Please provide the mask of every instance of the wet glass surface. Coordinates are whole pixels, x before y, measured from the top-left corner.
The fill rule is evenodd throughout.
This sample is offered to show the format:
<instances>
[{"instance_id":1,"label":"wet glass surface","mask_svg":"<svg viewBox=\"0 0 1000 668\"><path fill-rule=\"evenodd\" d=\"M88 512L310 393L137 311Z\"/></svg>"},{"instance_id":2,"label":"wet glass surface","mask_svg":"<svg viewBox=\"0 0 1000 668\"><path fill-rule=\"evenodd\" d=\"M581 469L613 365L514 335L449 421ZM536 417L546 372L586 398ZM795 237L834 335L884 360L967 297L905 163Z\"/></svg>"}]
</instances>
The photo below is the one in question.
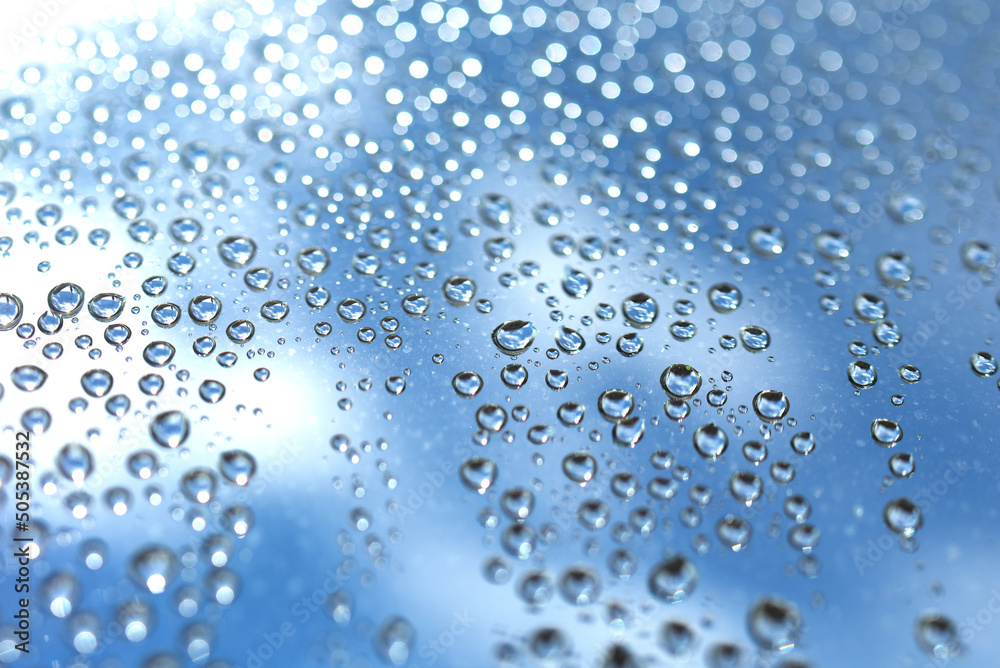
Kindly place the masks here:
<instances>
[{"instance_id":1,"label":"wet glass surface","mask_svg":"<svg viewBox=\"0 0 1000 668\"><path fill-rule=\"evenodd\" d=\"M258 0L251 2L127 3L105 20L71 2L16 9L0 75L0 414L1 662L27 666L673 666L993 666L1000 655L997 488L998 176L994 167L1000 34L994 7L980 0L752 0L465 2ZM32 539L31 654L17 651L14 537ZM15 431L32 431L31 526L25 533L15 524Z\"/></svg>"}]
</instances>

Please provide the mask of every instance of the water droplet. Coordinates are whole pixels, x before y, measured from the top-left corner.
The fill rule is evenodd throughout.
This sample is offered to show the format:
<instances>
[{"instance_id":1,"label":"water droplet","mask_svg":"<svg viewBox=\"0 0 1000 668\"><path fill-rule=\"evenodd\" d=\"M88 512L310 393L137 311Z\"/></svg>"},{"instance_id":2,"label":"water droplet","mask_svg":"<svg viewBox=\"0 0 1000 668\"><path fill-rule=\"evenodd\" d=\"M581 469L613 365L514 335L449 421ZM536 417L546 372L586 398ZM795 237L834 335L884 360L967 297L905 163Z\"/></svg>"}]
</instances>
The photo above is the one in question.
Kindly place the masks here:
<instances>
[{"instance_id":1,"label":"water droplet","mask_svg":"<svg viewBox=\"0 0 1000 668\"><path fill-rule=\"evenodd\" d=\"M244 282L250 288L255 291L263 291L267 289L273 279L273 273L270 269L262 267L249 269L244 276Z\"/></svg>"},{"instance_id":2,"label":"water droplet","mask_svg":"<svg viewBox=\"0 0 1000 668\"><path fill-rule=\"evenodd\" d=\"M47 302L52 313L64 318L75 316L81 309L84 303L84 294L83 289L76 285L71 283L62 283L55 287L49 292Z\"/></svg>"},{"instance_id":3,"label":"water droplet","mask_svg":"<svg viewBox=\"0 0 1000 668\"><path fill-rule=\"evenodd\" d=\"M151 297L156 297L163 293L167 286L167 279L161 276L152 276L143 281L142 285L142 289L145 294Z\"/></svg>"},{"instance_id":4,"label":"water droplet","mask_svg":"<svg viewBox=\"0 0 1000 668\"><path fill-rule=\"evenodd\" d=\"M862 360L855 360L848 365L847 373L850 381L853 386L859 389L866 389L872 387L877 381L877 373L874 367L866 361Z\"/></svg>"},{"instance_id":5,"label":"water droplet","mask_svg":"<svg viewBox=\"0 0 1000 668\"><path fill-rule=\"evenodd\" d=\"M466 398L470 398L474 396L482 389L483 381L481 377L474 372L466 371L455 375L452 381L452 385L455 391L461 396Z\"/></svg>"},{"instance_id":6,"label":"water droplet","mask_svg":"<svg viewBox=\"0 0 1000 668\"><path fill-rule=\"evenodd\" d=\"M835 230L824 230L816 235L813 240L814 247L819 254L826 259L835 260L845 260L851 255L852 245L849 238L845 233Z\"/></svg>"},{"instance_id":7,"label":"water droplet","mask_svg":"<svg viewBox=\"0 0 1000 668\"><path fill-rule=\"evenodd\" d=\"M471 489L482 494L495 482L498 473L498 469L496 465L492 460L480 457L476 457L465 461L461 467L460 476L464 484Z\"/></svg>"},{"instance_id":8,"label":"water droplet","mask_svg":"<svg viewBox=\"0 0 1000 668\"><path fill-rule=\"evenodd\" d=\"M856 315L864 321L869 323L873 323L886 317L888 313L888 307L884 300L874 295L867 293L860 293L855 298L853 302L853 307Z\"/></svg>"},{"instance_id":9,"label":"water droplet","mask_svg":"<svg viewBox=\"0 0 1000 668\"><path fill-rule=\"evenodd\" d=\"M917 643L921 650L939 660L945 660L958 657L963 654L963 648L960 641L960 634L959 629L950 618L937 611L932 610L921 613L914 626L914 632Z\"/></svg>"},{"instance_id":10,"label":"water droplet","mask_svg":"<svg viewBox=\"0 0 1000 668\"><path fill-rule=\"evenodd\" d=\"M641 352L644 346L644 342L641 336L634 332L629 332L620 336L615 347L621 355L625 357L632 357Z\"/></svg>"},{"instance_id":11,"label":"water droplet","mask_svg":"<svg viewBox=\"0 0 1000 668\"><path fill-rule=\"evenodd\" d=\"M903 435L902 429L895 421L888 419L877 419L872 422L870 431L873 439L880 445L887 447L893 447L902 439Z\"/></svg>"},{"instance_id":12,"label":"water droplet","mask_svg":"<svg viewBox=\"0 0 1000 668\"><path fill-rule=\"evenodd\" d=\"M922 512L918 506L908 498L900 497L889 502L885 505L883 516L886 524L891 530L905 538L911 538L923 524L923 517Z\"/></svg>"},{"instance_id":13,"label":"water droplet","mask_svg":"<svg viewBox=\"0 0 1000 668\"><path fill-rule=\"evenodd\" d=\"M81 377L81 385L85 392L89 395L96 398L104 397L111 389L113 385L113 378L111 373L102 369L93 369L84 373Z\"/></svg>"},{"instance_id":14,"label":"water droplet","mask_svg":"<svg viewBox=\"0 0 1000 668\"><path fill-rule=\"evenodd\" d=\"M488 194L484 196L480 205L480 213L484 221L491 225L498 227L503 227L509 225L513 219L513 204L507 197L497 194Z\"/></svg>"},{"instance_id":15,"label":"water droplet","mask_svg":"<svg viewBox=\"0 0 1000 668\"><path fill-rule=\"evenodd\" d=\"M770 343L770 336L768 331L762 327L754 326L745 326L740 329L740 341L747 350L753 352L759 352L767 349Z\"/></svg>"},{"instance_id":16,"label":"water droplet","mask_svg":"<svg viewBox=\"0 0 1000 668\"><path fill-rule=\"evenodd\" d=\"M225 395L226 390L224 385L220 382L213 380L206 380L199 386L199 396L208 403L213 404L218 403Z\"/></svg>"},{"instance_id":17,"label":"water droplet","mask_svg":"<svg viewBox=\"0 0 1000 668\"><path fill-rule=\"evenodd\" d=\"M926 210L926 205L924 201L917 196L909 193L898 193L891 196L888 201L886 208L891 218L897 222L905 224L913 224L923 220Z\"/></svg>"},{"instance_id":18,"label":"water droplet","mask_svg":"<svg viewBox=\"0 0 1000 668\"><path fill-rule=\"evenodd\" d=\"M170 302L156 305L151 311L151 316L154 322L162 328L167 329L174 327L180 320L182 312L180 307L176 304Z\"/></svg>"},{"instance_id":19,"label":"water droplet","mask_svg":"<svg viewBox=\"0 0 1000 668\"><path fill-rule=\"evenodd\" d=\"M773 390L766 390L757 393L753 399L753 407L759 418L765 421L770 422L781 420L788 412L790 405L788 400L785 394L779 391Z\"/></svg>"},{"instance_id":20,"label":"water droplet","mask_svg":"<svg viewBox=\"0 0 1000 668\"><path fill-rule=\"evenodd\" d=\"M613 439L616 444L623 447L633 448L643 437L645 430L645 422L642 417L635 415L623 419L615 424L612 431Z\"/></svg>"},{"instance_id":21,"label":"water droplet","mask_svg":"<svg viewBox=\"0 0 1000 668\"><path fill-rule=\"evenodd\" d=\"M23 306L21 300L16 296L10 293L0 293L0 331L6 331L12 329L18 325L23 313Z\"/></svg>"},{"instance_id":22,"label":"water droplet","mask_svg":"<svg viewBox=\"0 0 1000 668\"><path fill-rule=\"evenodd\" d=\"M744 549L748 544L752 534L751 524L743 519L731 514L727 514L719 520L716 526L716 532L722 544L734 552L738 552Z\"/></svg>"},{"instance_id":23,"label":"water droplet","mask_svg":"<svg viewBox=\"0 0 1000 668\"><path fill-rule=\"evenodd\" d=\"M650 573L649 582L650 591L654 597L664 602L675 603L682 601L692 594L698 582L698 572L693 563L681 555L676 555L657 564Z\"/></svg>"},{"instance_id":24,"label":"water droplet","mask_svg":"<svg viewBox=\"0 0 1000 668\"><path fill-rule=\"evenodd\" d=\"M255 242L247 236L227 236L218 244L218 251L221 258L226 265L231 268L242 268L251 262L255 255L257 248Z\"/></svg>"},{"instance_id":25,"label":"water droplet","mask_svg":"<svg viewBox=\"0 0 1000 668\"><path fill-rule=\"evenodd\" d=\"M763 484L761 480L757 475L747 471L739 471L731 476L729 483L729 489L734 498L749 508L763 493Z\"/></svg>"},{"instance_id":26,"label":"water droplet","mask_svg":"<svg viewBox=\"0 0 1000 668\"><path fill-rule=\"evenodd\" d=\"M402 301L402 308L406 314L415 317L424 316L430 307L430 300L426 295L420 294L412 294L406 296Z\"/></svg>"},{"instance_id":27,"label":"water droplet","mask_svg":"<svg viewBox=\"0 0 1000 668\"><path fill-rule=\"evenodd\" d=\"M585 346L585 339L578 331L561 325L558 330L556 336L556 343L560 349L568 354L575 354L581 351Z\"/></svg>"},{"instance_id":28,"label":"water droplet","mask_svg":"<svg viewBox=\"0 0 1000 668\"><path fill-rule=\"evenodd\" d=\"M791 440L792 449L797 453L804 456L809 455L815 449L816 443L814 436L809 432L801 432L794 435Z\"/></svg>"},{"instance_id":29,"label":"water droplet","mask_svg":"<svg viewBox=\"0 0 1000 668\"><path fill-rule=\"evenodd\" d=\"M533 606L543 606L551 600L555 590L555 584L553 578L547 573L543 571L529 571L521 581L518 587L518 593L525 602Z\"/></svg>"},{"instance_id":30,"label":"water droplet","mask_svg":"<svg viewBox=\"0 0 1000 668\"><path fill-rule=\"evenodd\" d=\"M915 471L915 458L910 453L896 453L890 457L889 462L890 471L896 476L900 478L907 478L913 475Z\"/></svg>"},{"instance_id":31,"label":"water droplet","mask_svg":"<svg viewBox=\"0 0 1000 668\"><path fill-rule=\"evenodd\" d=\"M793 649L801 633L802 617L797 607L792 602L769 596L758 600L749 610L747 619L748 629L753 640L764 650L784 653Z\"/></svg>"},{"instance_id":32,"label":"water droplet","mask_svg":"<svg viewBox=\"0 0 1000 668\"><path fill-rule=\"evenodd\" d=\"M120 295L109 293L102 293L92 298L88 304L88 309L92 317L101 322L110 322L116 319L121 313L125 304L124 298Z\"/></svg>"},{"instance_id":33,"label":"water droplet","mask_svg":"<svg viewBox=\"0 0 1000 668\"><path fill-rule=\"evenodd\" d=\"M875 324L873 328L873 335L876 340L885 347L890 348L900 343L902 338L902 331L900 327L893 322L888 320L884 320Z\"/></svg>"},{"instance_id":34,"label":"water droplet","mask_svg":"<svg viewBox=\"0 0 1000 668\"><path fill-rule=\"evenodd\" d=\"M560 580L559 589L564 599L572 605L582 606L591 604L596 602L601 592L601 584L596 574L585 566L574 566L567 569Z\"/></svg>"},{"instance_id":35,"label":"water droplet","mask_svg":"<svg viewBox=\"0 0 1000 668\"><path fill-rule=\"evenodd\" d=\"M193 502L203 504L209 503L214 496L217 486L217 481L213 472L206 468L196 467L187 471L181 479L180 484L181 491L187 499Z\"/></svg>"},{"instance_id":36,"label":"water droplet","mask_svg":"<svg viewBox=\"0 0 1000 668\"><path fill-rule=\"evenodd\" d=\"M501 371L501 380L506 386L512 389L517 389L523 386L526 382L528 378L528 373L525 367L519 364L507 364Z\"/></svg>"},{"instance_id":37,"label":"water droplet","mask_svg":"<svg viewBox=\"0 0 1000 668\"><path fill-rule=\"evenodd\" d=\"M661 374L660 383L664 390L670 395L679 399L685 399L695 395L701 386L702 376L698 371L689 365L675 364L669 367Z\"/></svg>"},{"instance_id":38,"label":"water droplet","mask_svg":"<svg viewBox=\"0 0 1000 668\"><path fill-rule=\"evenodd\" d=\"M712 286L709 290L708 295L710 303L715 311L722 313L730 312L735 310L740 306L742 299L742 295L739 289L731 284L727 283L719 283Z\"/></svg>"},{"instance_id":39,"label":"water droplet","mask_svg":"<svg viewBox=\"0 0 1000 668\"><path fill-rule=\"evenodd\" d=\"M469 304L475 296L476 290L476 284L471 278L464 276L453 276L445 281L443 289L446 300L453 306L464 306Z\"/></svg>"},{"instance_id":40,"label":"water droplet","mask_svg":"<svg viewBox=\"0 0 1000 668\"><path fill-rule=\"evenodd\" d=\"M221 300L216 296L203 294L195 297L190 300L188 308L189 315L194 322L199 325L208 325L214 322L221 315L222 305Z\"/></svg>"},{"instance_id":41,"label":"water droplet","mask_svg":"<svg viewBox=\"0 0 1000 668\"><path fill-rule=\"evenodd\" d=\"M724 431L712 422L701 426L695 431L692 438L696 451L703 457L714 460L721 456L728 447L728 437Z\"/></svg>"},{"instance_id":42,"label":"water droplet","mask_svg":"<svg viewBox=\"0 0 1000 668\"><path fill-rule=\"evenodd\" d=\"M572 482L584 485L592 479L593 479L597 471L597 462L591 455L585 452L575 452L568 455L563 459L562 468L565 474Z\"/></svg>"},{"instance_id":43,"label":"water droplet","mask_svg":"<svg viewBox=\"0 0 1000 668\"><path fill-rule=\"evenodd\" d=\"M190 244L197 240L202 234L202 227L199 222L191 218L184 217L173 220L169 228L171 236L179 243L184 244Z\"/></svg>"},{"instance_id":44,"label":"water droplet","mask_svg":"<svg viewBox=\"0 0 1000 668\"><path fill-rule=\"evenodd\" d=\"M151 546L141 550L131 558L129 572L134 581L140 586L154 594L162 594L178 572L178 561L174 553L164 546Z\"/></svg>"},{"instance_id":45,"label":"water droplet","mask_svg":"<svg viewBox=\"0 0 1000 668\"><path fill-rule=\"evenodd\" d=\"M158 445L168 448L176 448L183 444L188 437L190 429L188 418L181 411L171 410L156 415L150 422L150 433L153 439Z\"/></svg>"},{"instance_id":46,"label":"water droplet","mask_svg":"<svg viewBox=\"0 0 1000 668\"><path fill-rule=\"evenodd\" d=\"M627 322L634 327L639 328L646 328L652 325L656 319L658 314L658 303L650 296L641 292L632 295L624 300L622 304L622 310Z\"/></svg>"},{"instance_id":47,"label":"water droplet","mask_svg":"<svg viewBox=\"0 0 1000 668\"><path fill-rule=\"evenodd\" d=\"M565 276L562 283L562 286L567 295L574 298L581 299L588 294L592 286L592 282L589 276L584 272L568 266L565 271Z\"/></svg>"},{"instance_id":48,"label":"water droplet","mask_svg":"<svg viewBox=\"0 0 1000 668\"><path fill-rule=\"evenodd\" d=\"M981 377L989 377L996 373L998 368L998 363L995 357L989 353L980 351L974 354L970 360L971 367L976 374Z\"/></svg>"},{"instance_id":49,"label":"water droplet","mask_svg":"<svg viewBox=\"0 0 1000 668\"><path fill-rule=\"evenodd\" d=\"M764 225L753 228L748 235L748 240L752 249L760 255L764 257L773 257L781 254L784 250L787 242L784 234L781 229L770 225Z\"/></svg>"},{"instance_id":50,"label":"water droplet","mask_svg":"<svg viewBox=\"0 0 1000 668\"><path fill-rule=\"evenodd\" d=\"M892 251L880 255L876 261L876 269L879 276L882 280L892 285L906 285L911 279L914 272L914 267L912 259L906 253L899 251Z\"/></svg>"},{"instance_id":51,"label":"water droplet","mask_svg":"<svg viewBox=\"0 0 1000 668\"><path fill-rule=\"evenodd\" d=\"M242 319L234 321L227 326L226 331L227 336L234 342L242 344L248 342L253 336L255 332L255 326L248 320Z\"/></svg>"},{"instance_id":52,"label":"water droplet","mask_svg":"<svg viewBox=\"0 0 1000 668\"><path fill-rule=\"evenodd\" d=\"M520 487L514 487L505 491L501 497L501 507L506 515L512 519L518 521L527 519L533 510L535 501L534 496L530 490Z\"/></svg>"},{"instance_id":53,"label":"water droplet","mask_svg":"<svg viewBox=\"0 0 1000 668\"><path fill-rule=\"evenodd\" d=\"M669 655L680 661L686 661L690 659L694 652L696 637L694 630L683 621L669 621L664 624L661 633L660 642Z\"/></svg>"},{"instance_id":54,"label":"water droplet","mask_svg":"<svg viewBox=\"0 0 1000 668\"><path fill-rule=\"evenodd\" d=\"M11 372L11 379L14 385L19 389L26 392L32 392L41 388L49 375L39 367L32 365L23 365L14 368Z\"/></svg>"},{"instance_id":55,"label":"water droplet","mask_svg":"<svg viewBox=\"0 0 1000 668\"><path fill-rule=\"evenodd\" d=\"M56 458L56 462L59 470L67 480L71 481L77 486L82 486L86 479L93 472L94 466L93 457L91 453L85 446L70 442L61 448Z\"/></svg>"},{"instance_id":56,"label":"water droplet","mask_svg":"<svg viewBox=\"0 0 1000 668\"><path fill-rule=\"evenodd\" d=\"M321 248L316 247L304 249L298 254L297 261L299 268L305 273L312 276L316 276L325 272L329 264L329 257L326 251Z\"/></svg>"},{"instance_id":57,"label":"water droplet","mask_svg":"<svg viewBox=\"0 0 1000 668\"><path fill-rule=\"evenodd\" d=\"M278 300L271 300L264 303L261 307L261 316L266 320L270 322L280 322L289 314L289 307L285 302Z\"/></svg>"},{"instance_id":58,"label":"water droplet","mask_svg":"<svg viewBox=\"0 0 1000 668\"><path fill-rule=\"evenodd\" d=\"M241 450L230 450L225 452L220 456L219 465L219 469L225 479L239 486L245 486L250 482L256 472L257 466L256 461L252 455L245 451Z\"/></svg>"},{"instance_id":59,"label":"water droplet","mask_svg":"<svg viewBox=\"0 0 1000 668\"><path fill-rule=\"evenodd\" d=\"M961 255L963 263L971 270L976 271L991 269L996 267L1000 258L996 247L984 241L976 240L964 243L961 250Z\"/></svg>"},{"instance_id":60,"label":"water droplet","mask_svg":"<svg viewBox=\"0 0 1000 668\"><path fill-rule=\"evenodd\" d=\"M162 367L169 363L173 358L176 351L172 344L161 341L149 343L144 350L143 355L144 360L153 367Z\"/></svg>"},{"instance_id":61,"label":"water droplet","mask_svg":"<svg viewBox=\"0 0 1000 668\"><path fill-rule=\"evenodd\" d=\"M603 391L598 400L598 407L601 414L605 419L614 422L618 422L629 416L635 407L635 402L633 396L624 390L614 389Z\"/></svg>"}]
</instances>

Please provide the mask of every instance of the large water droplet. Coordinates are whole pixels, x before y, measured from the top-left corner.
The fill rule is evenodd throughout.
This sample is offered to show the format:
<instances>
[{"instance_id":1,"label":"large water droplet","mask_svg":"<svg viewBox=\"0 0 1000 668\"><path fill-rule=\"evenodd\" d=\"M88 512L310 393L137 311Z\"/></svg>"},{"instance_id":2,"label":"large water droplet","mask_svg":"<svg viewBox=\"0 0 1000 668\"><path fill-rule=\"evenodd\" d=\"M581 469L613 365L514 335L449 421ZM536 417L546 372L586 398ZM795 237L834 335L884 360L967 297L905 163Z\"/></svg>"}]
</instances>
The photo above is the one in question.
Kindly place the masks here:
<instances>
[{"instance_id":1,"label":"large water droplet","mask_svg":"<svg viewBox=\"0 0 1000 668\"><path fill-rule=\"evenodd\" d=\"M893 531L905 538L911 538L923 524L923 517L922 512L918 506L908 498L902 497L889 501L885 506L883 515L886 525Z\"/></svg>"},{"instance_id":2,"label":"large water droplet","mask_svg":"<svg viewBox=\"0 0 1000 668\"><path fill-rule=\"evenodd\" d=\"M728 447L728 437L722 429L713 423L709 423L701 426L695 431L692 437L695 449L703 457L714 460L721 456Z\"/></svg>"},{"instance_id":3,"label":"large water droplet","mask_svg":"<svg viewBox=\"0 0 1000 668\"><path fill-rule=\"evenodd\" d=\"M84 293L82 288L72 283L62 283L53 288L49 293L47 302L52 312L64 318L71 317L77 314L81 309L84 303Z\"/></svg>"},{"instance_id":4,"label":"large water droplet","mask_svg":"<svg viewBox=\"0 0 1000 668\"><path fill-rule=\"evenodd\" d=\"M256 253L257 248L255 242L247 236L230 236L225 238L219 243L218 250L220 257L227 266L233 268L241 268L247 265L252 260Z\"/></svg>"},{"instance_id":5,"label":"large water droplet","mask_svg":"<svg viewBox=\"0 0 1000 668\"><path fill-rule=\"evenodd\" d=\"M188 437L190 429L188 418L181 411L171 410L156 415L150 422L150 433L154 441L161 446L168 448L176 448L183 444Z\"/></svg>"},{"instance_id":6,"label":"large water droplet","mask_svg":"<svg viewBox=\"0 0 1000 668\"><path fill-rule=\"evenodd\" d=\"M740 306L742 299L742 295L739 289L731 284L727 283L719 283L712 286L709 290L708 295L710 303L715 311L722 313L730 312L735 310Z\"/></svg>"},{"instance_id":7,"label":"large water droplet","mask_svg":"<svg viewBox=\"0 0 1000 668\"><path fill-rule=\"evenodd\" d=\"M658 303L650 296L641 292L632 295L624 300L622 304L622 310L627 322L634 327L639 328L645 328L651 326L656 319L658 314Z\"/></svg>"},{"instance_id":8,"label":"large water droplet","mask_svg":"<svg viewBox=\"0 0 1000 668\"><path fill-rule=\"evenodd\" d=\"M129 572L134 581L139 585L154 594L162 594L178 572L178 561L174 553L164 546L151 546L140 551L131 559Z\"/></svg>"},{"instance_id":9,"label":"large water droplet","mask_svg":"<svg viewBox=\"0 0 1000 668\"><path fill-rule=\"evenodd\" d=\"M463 483L469 488L482 494L494 484L498 473L498 468L494 461L490 459L479 457L466 460L462 465L460 471L460 476Z\"/></svg>"},{"instance_id":10,"label":"large water droplet","mask_svg":"<svg viewBox=\"0 0 1000 668\"><path fill-rule=\"evenodd\" d=\"M21 300L16 296L10 293L0 293L0 331L6 331L12 329L18 325L23 313L23 306Z\"/></svg>"},{"instance_id":11,"label":"large water droplet","mask_svg":"<svg viewBox=\"0 0 1000 668\"><path fill-rule=\"evenodd\" d=\"M763 650L784 653L794 648L801 632L802 618L798 608L790 602L771 596L758 600L749 610L747 620L748 629L752 638Z\"/></svg>"},{"instance_id":12,"label":"large water droplet","mask_svg":"<svg viewBox=\"0 0 1000 668\"><path fill-rule=\"evenodd\" d=\"M522 320L511 320L503 323L494 330L492 337L495 344L500 350L510 355L517 355L522 353L530 347L537 333L535 326L530 322Z\"/></svg>"},{"instance_id":13,"label":"large water droplet","mask_svg":"<svg viewBox=\"0 0 1000 668\"><path fill-rule=\"evenodd\" d=\"M88 309L92 317L101 322L109 322L115 320L121 313L125 304L124 298L120 295L109 293L102 293L92 298L88 304Z\"/></svg>"},{"instance_id":14,"label":"large water droplet","mask_svg":"<svg viewBox=\"0 0 1000 668\"><path fill-rule=\"evenodd\" d=\"M253 337L255 330L255 326L248 320L243 319L234 321L227 326L226 331L227 336L235 343L246 343Z\"/></svg>"},{"instance_id":15,"label":"large water droplet","mask_svg":"<svg viewBox=\"0 0 1000 668\"><path fill-rule=\"evenodd\" d=\"M694 395L701 386L702 380L701 374L691 366L682 364L674 364L667 368L661 375L660 382L662 387L669 395L681 399L685 399Z\"/></svg>"},{"instance_id":16,"label":"large water droplet","mask_svg":"<svg viewBox=\"0 0 1000 668\"><path fill-rule=\"evenodd\" d=\"M48 376L46 372L37 366L31 365L23 365L14 368L11 372L11 379L14 385L19 389L26 392L32 392L41 388L44 384Z\"/></svg>"},{"instance_id":17,"label":"large water droplet","mask_svg":"<svg viewBox=\"0 0 1000 668\"><path fill-rule=\"evenodd\" d=\"M677 603L691 595L698 581L698 572L694 564L686 558L680 555L676 555L657 564L651 572L649 579L650 592L659 600L670 603Z\"/></svg>"},{"instance_id":18,"label":"large water droplet","mask_svg":"<svg viewBox=\"0 0 1000 668\"><path fill-rule=\"evenodd\" d=\"M453 276L445 281L443 291L446 299L452 306L464 306L469 304L475 296L476 290L476 284L471 278L464 276Z\"/></svg>"},{"instance_id":19,"label":"large water droplet","mask_svg":"<svg viewBox=\"0 0 1000 668\"><path fill-rule=\"evenodd\" d=\"M220 457L219 469L225 479L239 486L244 486L248 484L256 472L257 467L255 458L248 452L241 450L232 450L224 452Z\"/></svg>"},{"instance_id":20,"label":"large water droplet","mask_svg":"<svg viewBox=\"0 0 1000 668\"><path fill-rule=\"evenodd\" d=\"M222 307L221 301L218 297L203 294L195 297L190 300L188 308L189 315L196 324L203 325L207 325L212 323L218 318L221 313Z\"/></svg>"},{"instance_id":21,"label":"large water droplet","mask_svg":"<svg viewBox=\"0 0 1000 668\"><path fill-rule=\"evenodd\" d=\"M958 657L963 653L959 629L950 618L937 611L929 610L919 616L914 626L914 632L917 644L921 650L938 660L946 660Z\"/></svg>"},{"instance_id":22,"label":"large water droplet","mask_svg":"<svg viewBox=\"0 0 1000 668\"><path fill-rule=\"evenodd\" d=\"M461 396L466 398L470 398L476 395L481 389L483 385L483 381L481 377L474 372L468 371L458 373L452 380L452 385L455 391Z\"/></svg>"},{"instance_id":23,"label":"large water droplet","mask_svg":"<svg viewBox=\"0 0 1000 668\"><path fill-rule=\"evenodd\" d=\"M776 390L765 390L757 393L753 399L753 408L760 419L770 422L781 420L788 412L790 406L789 401L784 393Z\"/></svg>"},{"instance_id":24,"label":"large water droplet","mask_svg":"<svg viewBox=\"0 0 1000 668\"><path fill-rule=\"evenodd\" d=\"M903 432L899 424L892 420L888 419L877 419L872 422L870 430L872 437L876 443L885 447L892 447L898 443L903 437Z\"/></svg>"}]
</instances>

